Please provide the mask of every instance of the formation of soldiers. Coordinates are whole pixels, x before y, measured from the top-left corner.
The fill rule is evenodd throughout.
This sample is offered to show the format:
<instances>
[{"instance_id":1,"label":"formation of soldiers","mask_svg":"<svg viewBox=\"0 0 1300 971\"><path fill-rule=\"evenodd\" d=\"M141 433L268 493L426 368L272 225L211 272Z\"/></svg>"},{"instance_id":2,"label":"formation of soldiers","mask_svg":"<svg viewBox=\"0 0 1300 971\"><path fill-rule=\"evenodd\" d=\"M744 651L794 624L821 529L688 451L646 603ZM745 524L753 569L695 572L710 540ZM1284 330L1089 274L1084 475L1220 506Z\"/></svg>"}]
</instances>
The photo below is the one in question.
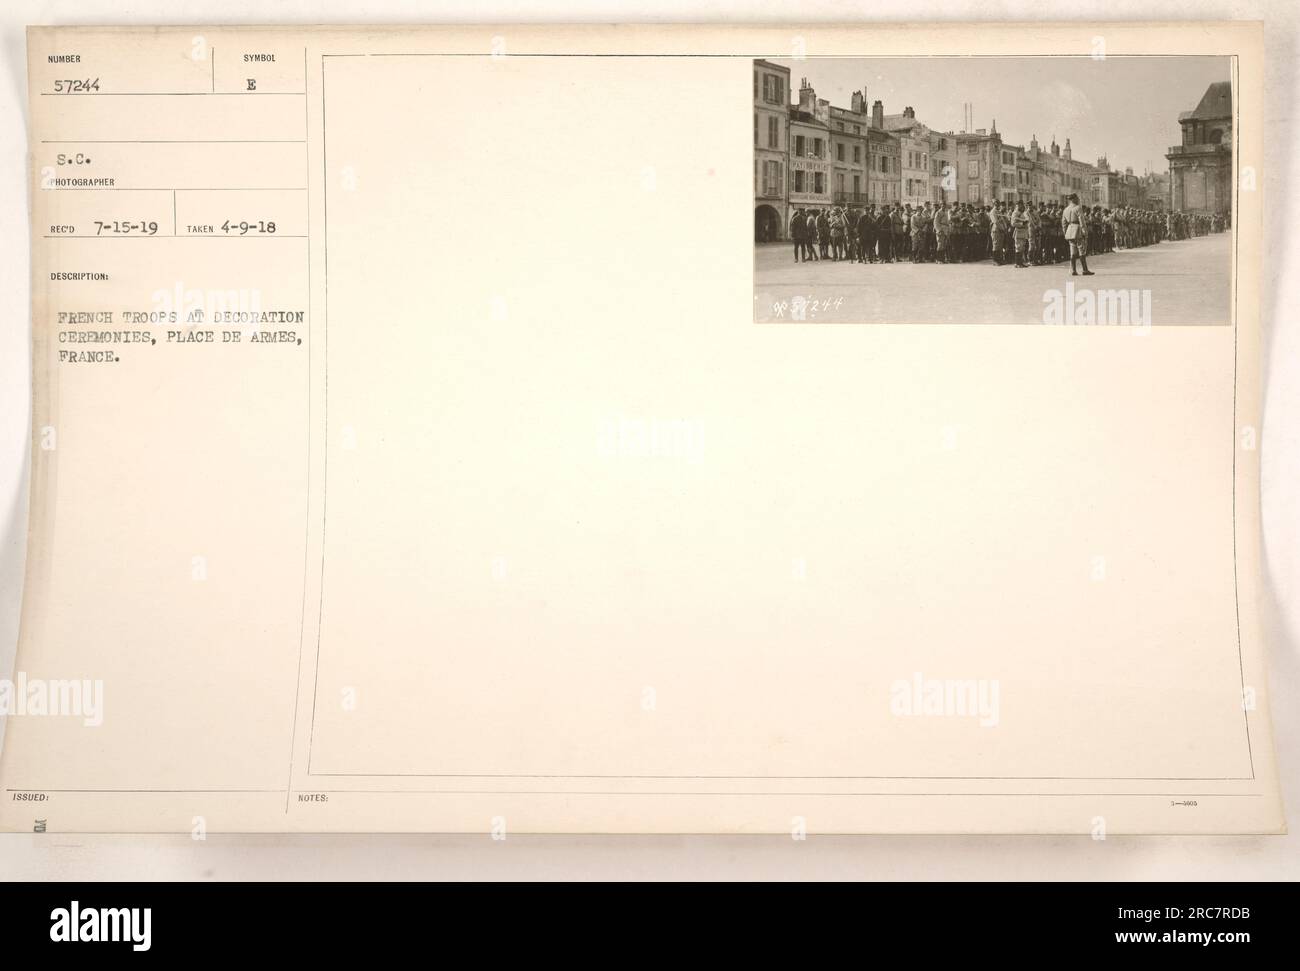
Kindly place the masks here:
<instances>
[{"instance_id":1,"label":"formation of soldiers","mask_svg":"<svg viewBox=\"0 0 1300 971\"><path fill-rule=\"evenodd\" d=\"M1155 245L1164 240L1223 231L1229 222L1225 217L1177 212L1165 213L1125 206L1114 209L1082 206L1073 195L1071 203L926 204L916 207L900 203L823 209L796 209L789 225L795 261L824 260L864 263L919 262L947 263L993 261L995 265L1031 266L1060 263L1073 257ZM1079 226L1067 235L1069 223Z\"/></svg>"},{"instance_id":2,"label":"formation of soldiers","mask_svg":"<svg viewBox=\"0 0 1300 971\"><path fill-rule=\"evenodd\" d=\"M1206 235L1223 231L1229 227L1229 218L1223 214L1195 214L1173 211L1168 214L1165 227L1167 238L1177 240Z\"/></svg>"}]
</instances>

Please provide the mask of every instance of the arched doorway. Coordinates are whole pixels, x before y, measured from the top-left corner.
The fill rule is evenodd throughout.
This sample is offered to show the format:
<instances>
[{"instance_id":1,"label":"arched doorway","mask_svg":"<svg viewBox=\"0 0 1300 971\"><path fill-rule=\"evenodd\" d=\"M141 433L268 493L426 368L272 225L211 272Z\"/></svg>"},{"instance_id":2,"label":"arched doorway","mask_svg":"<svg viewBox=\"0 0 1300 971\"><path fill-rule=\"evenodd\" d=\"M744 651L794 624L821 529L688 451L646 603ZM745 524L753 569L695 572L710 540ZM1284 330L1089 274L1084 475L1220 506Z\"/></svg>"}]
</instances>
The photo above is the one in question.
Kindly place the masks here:
<instances>
[{"instance_id":1,"label":"arched doorway","mask_svg":"<svg viewBox=\"0 0 1300 971\"><path fill-rule=\"evenodd\" d=\"M774 208L769 205L759 205L755 211L755 241L761 243L777 241L780 237L780 217Z\"/></svg>"}]
</instances>

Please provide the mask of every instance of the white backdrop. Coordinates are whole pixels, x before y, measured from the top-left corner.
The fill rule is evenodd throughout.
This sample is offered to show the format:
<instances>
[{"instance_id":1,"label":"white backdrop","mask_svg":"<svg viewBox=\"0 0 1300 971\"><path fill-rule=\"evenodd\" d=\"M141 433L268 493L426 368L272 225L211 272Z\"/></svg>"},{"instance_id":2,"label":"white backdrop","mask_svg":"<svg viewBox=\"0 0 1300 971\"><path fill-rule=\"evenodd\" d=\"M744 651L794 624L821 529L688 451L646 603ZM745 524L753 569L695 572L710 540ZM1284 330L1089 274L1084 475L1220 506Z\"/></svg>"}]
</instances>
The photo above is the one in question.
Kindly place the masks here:
<instances>
[{"instance_id":1,"label":"white backdrop","mask_svg":"<svg viewBox=\"0 0 1300 971\"><path fill-rule=\"evenodd\" d=\"M166 2L162 0L63 2L10 0L0 10L0 227L0 516L0 676L11 676L18 628L26 537L30 400L30 348L24 29L27 24L286 23L765 22L948 21L1261 19L1266 22L1268 119L1272 127L1262 180L1266 206L1264 291L1265 419L1262 439L1265 601L1261 608L1268 644L1276 744L1292 836L1268 838L1047 838L863 837L859 838L693 837L643 838L514 837L499 843L484 837L359 836L170 838L0 835L0 879L519 879L552 878L637 879L1300 879L1300 708L1288 702L1300 697L1300 386L1300 209L1295 176L1300 173L1296 49L1300 18L1293 0L1162 0L1139 2L1080 0L1048 10L1032 0L877 0L869 5L849 0L806 0L802 3L679 0L650 3L555 0L543 6L523 0L455 0L429 5L406 0Z\"/></svg>"}]
</instances>

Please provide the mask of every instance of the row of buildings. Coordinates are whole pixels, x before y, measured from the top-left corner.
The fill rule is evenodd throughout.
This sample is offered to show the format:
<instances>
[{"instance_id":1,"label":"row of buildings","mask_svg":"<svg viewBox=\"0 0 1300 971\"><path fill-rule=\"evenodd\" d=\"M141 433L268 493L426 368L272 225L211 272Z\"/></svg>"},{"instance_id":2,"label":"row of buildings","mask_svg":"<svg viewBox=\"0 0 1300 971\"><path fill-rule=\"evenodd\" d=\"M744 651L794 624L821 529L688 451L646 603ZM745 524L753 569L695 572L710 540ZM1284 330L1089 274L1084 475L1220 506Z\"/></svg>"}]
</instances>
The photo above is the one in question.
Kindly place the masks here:
<instances>
[{"instance_id":1,"label":"row of buildings","mask_svg":"<svg viewBox=\"0 0 1300 971\"><path fill-rule=\"evenodd\" d=\"M950 203L1063 202L1074 192L1088 205L1215 211L1226 210L1221 174L1206 177L1211 188L1198 194L1181 186L1206 181L1200 176L1183 177L1181 169L1205 171L1211 161L1219 172L1230 140L1230 84L1228 88L1228 138L1223 135L1221 120L1193 119L1211 99L1211 114L1222 113L1221 93L1210 99L1215 85L1194 112L1183 112L1184 145L1169 149L1175 190L1165 174L1135 175L1132 168L1114 169L1104 156L1091 163L1074 159L1068 137L1063 148L1054 140L1044 149L1033 136L1027 146L1005 143L995 126L959 132L933 130L919 119L910 105L898 114L886 114L881 100L868 104L866 90L853 92L849 108L832 106L803 78L796 103L792 97L789 69L765 60L754 61L754 145L755 235L759 241L785 238L793 210L841 205ZM1219 142L1212 148L1194 140L1215 134Z\"/></svg>"}]
</instances>

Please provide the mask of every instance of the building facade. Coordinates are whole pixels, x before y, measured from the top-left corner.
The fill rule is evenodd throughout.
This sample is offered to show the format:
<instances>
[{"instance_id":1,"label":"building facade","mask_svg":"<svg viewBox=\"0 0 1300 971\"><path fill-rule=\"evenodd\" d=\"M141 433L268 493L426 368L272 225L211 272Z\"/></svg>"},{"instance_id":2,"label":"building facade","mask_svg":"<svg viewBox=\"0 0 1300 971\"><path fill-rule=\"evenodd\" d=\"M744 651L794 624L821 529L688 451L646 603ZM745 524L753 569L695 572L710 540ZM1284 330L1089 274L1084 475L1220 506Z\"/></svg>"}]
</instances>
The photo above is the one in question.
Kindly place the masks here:
<instances>
[{"instance_id":1,"label":"building facade","mask_svg":"<svg viewBox=\"0 0 1300 971\"><path fill-rule=\"evenodd\" d=\"M901 114L884 115L884 128L899 141L901 203L917 208L932 200L931 183L931 129L916 119L914 108L907 106Z\"/></svg>"},{"instance_id":2,"label":"building facade","mask_svg":"<svg viewBox=\"0 0 1300 971\"><path fill-rule=\"evenodd\" d=\"M1180 113L1179 121L1182 132L1182 144L1170 147L1166 157L1169 163L1169 204L1172 209L1201 214L1229 213L1232 205L1232 97L1231 82L1211 83L1194 110Z\"/></svg>"},{"instance_id":3,"label":"building facade","mask_svg":"<svg viewBox=\"0 0 1300 971\"><path fill-rule=\"evenodd\" d=\"M836 205L861 205L867 202L868 164L868 136L869 118L863 106L865 94L854 91L851 108L847 109L830 106L829 111L829 122L832 159L832 199Z\"/></svg>"},{"instance_id":4,"label":"building facade","mask_svg":"<svg viewBox=\"0 0 1300 971\"><path fill-rule=\"evenodd\" d=\"M832 167L830 159L829 103L817 98L814 89L803 78L799 94L799 103L789 109L789 134L790 166L788 188L788 203L790 210L828 208L832 203Z\"/></svg>"},{"instance_id":5,"label":"building facade","mask_svg":"<svg viewBox=\"0 0 1300 971\"><path fill-rule=\"evenodd\" d=\"M996 130L977 129L974 133L959 133L954 136L956 147L954 157L958 187L956 202L960 204L987 205L1001 200L1003 160L1001 139Z\"/></svg>"},{"instance_id":6,"label":"building facade","mask_svg":"<svg viewBox=\"0 0 1300 971\"><path fill-rule=\"evenodd\" d=\"M762 242L785 238L788 234L790 212L788 203L787 172L789 165L789 69L760 59L754 63L754 170L755 240Z\"/></svg>"},{"instance_id":7,"label":"building facade","mask_svg":"<svg viewBox=\"0 0 1300 971\"><path fill-rule=\"evenodd\" d=\"M957 172L954 154L954 140L951 132L932 132L930 138L930 159L931 163L930 186L930 201L934 204L955 202L957 193Z\"/></svg>"}]
</instances>

